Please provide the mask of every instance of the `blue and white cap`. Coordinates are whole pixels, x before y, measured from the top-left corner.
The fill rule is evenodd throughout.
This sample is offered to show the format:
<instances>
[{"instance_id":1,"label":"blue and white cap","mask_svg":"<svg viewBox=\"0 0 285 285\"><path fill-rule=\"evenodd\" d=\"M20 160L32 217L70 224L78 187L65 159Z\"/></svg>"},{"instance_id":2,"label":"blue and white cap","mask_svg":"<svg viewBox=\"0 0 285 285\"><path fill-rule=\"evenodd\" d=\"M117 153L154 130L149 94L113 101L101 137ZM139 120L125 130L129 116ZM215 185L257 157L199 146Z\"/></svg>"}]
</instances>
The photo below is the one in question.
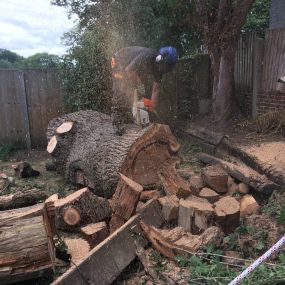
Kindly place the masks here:
<instances>
[{"instance_id":1,"label":"blue and white cap","mask_svg":"<svg viewBox=\"0 0 285 285\"><path fill-rule=\"evenodd\" d=\"M169 67L171 69L173 69L174 68L177 61L178 56L177 51L176 49L170 46L165 46L167 47L164 47L159 50L159 54L156 58L156 62L162 62L166 63Z\"/></svg>"}]
</instances>

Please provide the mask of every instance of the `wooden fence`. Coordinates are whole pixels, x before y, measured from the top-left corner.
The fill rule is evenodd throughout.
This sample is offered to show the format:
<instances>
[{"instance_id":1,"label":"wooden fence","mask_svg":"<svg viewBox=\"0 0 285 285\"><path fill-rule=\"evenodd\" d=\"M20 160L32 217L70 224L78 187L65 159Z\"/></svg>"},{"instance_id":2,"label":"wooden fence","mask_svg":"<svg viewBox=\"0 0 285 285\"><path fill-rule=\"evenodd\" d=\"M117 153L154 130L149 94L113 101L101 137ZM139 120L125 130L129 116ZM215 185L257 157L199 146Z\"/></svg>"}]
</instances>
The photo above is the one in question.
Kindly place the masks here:
<instances>
[{"instance_id":1,"label":"wooden fence","mask_svg":"<svg viewBox=\"0 0 285 285\"><path fill-rule=\"evenodd\" d=\"M62 112L61 103L61 96L60 87L57 74L57 70L53 69L36 69L12 70L2 69L0 72L0 144L12 144L21 147L25 147L29 148L37 146L42 146L46 144L46 140L45 133L49 120L58 115Z\"/></svg>"},{"instance_id":2,"label":"wooden fence","mask_svg":"<svg viewBox=\"0 0 285 285\"><path fill-rule=\"evenodd\" d=\"M280 109L285 109L285 85L277 82L278 78L283 75L285 75L285 29L276 29L272 30L267 30L266 33L265 39L259 39L255 33L246 34L241 36L236 53L235 70L235 91L242 110L249 115L254 118L258 115L268 111Z\"/></svg>"}]
</instances>

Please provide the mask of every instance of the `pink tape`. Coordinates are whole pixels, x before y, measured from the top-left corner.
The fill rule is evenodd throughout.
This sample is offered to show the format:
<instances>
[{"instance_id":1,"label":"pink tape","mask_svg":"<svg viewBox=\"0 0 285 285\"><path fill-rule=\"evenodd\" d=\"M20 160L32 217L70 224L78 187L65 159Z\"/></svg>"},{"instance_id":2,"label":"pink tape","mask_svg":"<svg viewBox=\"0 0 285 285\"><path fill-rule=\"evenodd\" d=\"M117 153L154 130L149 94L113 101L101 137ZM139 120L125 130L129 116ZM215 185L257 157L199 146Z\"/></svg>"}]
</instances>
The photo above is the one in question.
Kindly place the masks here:
<instances>
[{"instance_id":1,"label":"pink tape","mask_svg":"<svg viewBox=\"0 0 285 285\"><path fill-rule=\"evenodd\" d=\"M262 263L267 259L282 246L285 242L285 236L283 236L280 240L267 251L260 257L249 266L239 275L232 281L227 285L235 285L240 284L241 281L247 276Z\"/></svg>"}]
</instances>

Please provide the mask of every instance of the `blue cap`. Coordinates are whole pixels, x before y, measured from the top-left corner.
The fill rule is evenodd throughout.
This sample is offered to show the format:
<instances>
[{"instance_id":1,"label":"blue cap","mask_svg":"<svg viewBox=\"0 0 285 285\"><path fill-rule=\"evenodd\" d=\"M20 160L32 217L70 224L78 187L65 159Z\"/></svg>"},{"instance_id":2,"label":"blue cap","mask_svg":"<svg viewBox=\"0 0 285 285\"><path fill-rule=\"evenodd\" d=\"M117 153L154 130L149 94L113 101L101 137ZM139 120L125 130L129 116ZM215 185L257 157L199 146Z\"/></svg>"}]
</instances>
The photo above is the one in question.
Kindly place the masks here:
<instances>
[{"instance_id":1,"label":"blue cap","mask_svg":"<svg viewBox=\"0 0 285 285\"><path fill-rule=\"evenodd\" d=\"M174 68L177 61L178 56L177 51L176 49L170 46L165 46L167 47L163 47L159 50L159 54L163 57L165 63L172 69Z\"/></svg>"}]
</instances>

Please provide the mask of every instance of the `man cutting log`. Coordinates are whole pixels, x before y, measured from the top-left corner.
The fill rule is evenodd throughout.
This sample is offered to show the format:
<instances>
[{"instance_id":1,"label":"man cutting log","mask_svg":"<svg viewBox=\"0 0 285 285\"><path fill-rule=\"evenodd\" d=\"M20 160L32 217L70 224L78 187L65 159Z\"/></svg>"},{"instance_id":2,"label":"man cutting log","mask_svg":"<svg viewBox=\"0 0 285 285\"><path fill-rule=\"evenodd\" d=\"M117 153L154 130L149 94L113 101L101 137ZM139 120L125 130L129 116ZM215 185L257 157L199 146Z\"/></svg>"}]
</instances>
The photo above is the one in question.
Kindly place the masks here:
<instances>
[{"instance_id":1,"label":"man cutting log","mask_svg":"<svg viewBox=\"0 0 285 285\"><path fill-rule=\"evenodd\" d=\"M113 86L112 117L114 129L117 135L121 135L125 132L123 124L134 122L139 125L146 126L149 122L149 113L151 118L155 112L160 90L160 82L164 74L173 70L175 66L178 57L176 49L170 46L164 47L158 51L149 48L134 46L121 49L114 54L111 61Z\"/></svg>"}]
</instances>

